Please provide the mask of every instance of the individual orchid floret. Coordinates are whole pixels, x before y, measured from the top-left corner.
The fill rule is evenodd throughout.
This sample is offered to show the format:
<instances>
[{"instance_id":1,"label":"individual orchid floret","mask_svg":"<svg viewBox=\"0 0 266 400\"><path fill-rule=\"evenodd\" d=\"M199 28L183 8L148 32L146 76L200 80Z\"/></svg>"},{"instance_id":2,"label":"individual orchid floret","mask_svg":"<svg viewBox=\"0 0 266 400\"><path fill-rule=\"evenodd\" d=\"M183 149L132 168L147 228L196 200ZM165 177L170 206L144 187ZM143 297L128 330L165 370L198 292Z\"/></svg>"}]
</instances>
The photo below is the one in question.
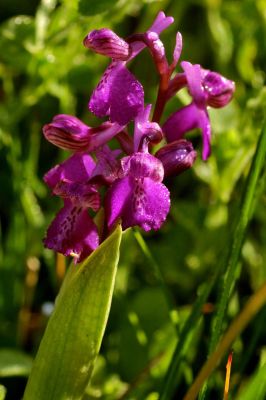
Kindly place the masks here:
<instances>
[{"instance_id":1,"label":"individual orchid floret","mask_svg":"<svg viewBox=\"0 0 266 400\"><path fill-rule=\"evenodd\" d=\"M165 177L171 176L175 176L181 173L187 169L191 168L197 156L197 154L192 145L192 143L183 139L181 139L166 145L162 147L156 152L155 156L162 162L164 169Z\"/></svg>"},{"instance_id":2,"label":"individual orchid floret","mask_svg":"<svg viewBox=\"0 0 266 400\"><path fill-rule=\"evenodd\" d=\"M65 150L78 151L92 151L101 146L111 139L124 128L116 123L113 124L109 122L104 123L98 127L94 128L89 127L77 118L73 116L63 114L59 114L54 117L51 123L44 125L43 132L46 139L58 147Z\"/></svg>"},{"instance_id":3,"label":"individual orchid floret","mask_svg":"<svg viewBox=\"0 0 266 400\"><path fill-rule=\"evenodd\" d=\"M95 212L99 209L100 203L100 198L95 186L89 185L88 181L95 166L95 163L89 155L82 153L76 153L64 162L56 166L45 175L44 180L53 191L54 194L60 196L64 201L64 206L59 212L48 228L44 243L47 248L52 249L65 255L66 257L70 255L74 257L75 262L80 262L90 254L99 244L99 240L97 228L88 213L88 208L92 208Z\"/></svg>"},{"instance_id":4,"label":"individual orchid floret","mask_svg":"<svg viewBox=\"0 0 266 400\"><path fill-rule=\"evenodd\" d=\"M165 220L170 208L170 195L168 190L162 183L164 172L162 163L155 157L148 153L138 152L133 155L126 157L121 160L121 171L123 175L122 179L117 179L110 188L107 193L105 202L108 227L111 228L116 221L120 218L122 219L122 225L123 229L137 225L146 231L159 229Z\"/></svg>"},{"instance_id":5,"label":"individual orchid floret","mask_svg":"<svg viewBox=\"0 0 266 400\"><path fill-rule=\"evenodd\" d=\"M121 60L126 61L129 57L131 52L129 44L117 35L111 30L106 28L103 28L98 30L94 30L88 34L85 38L83 42L84 46L92 50L97 53L111 58L114 60Z\"/></svg>"},{"instance_id":6,"label":"individual orchid floret","mask_svg":"<svg viewBox=\"0 0 266 400\"><path fill-rule=\"evenodd\" d=\"M147 147L150 143L155 144L159 143L163 138L163 134L161 128L158 123L154 122L150 122L149 119L150 114L152 105L148 104L138 115L135 119L134 138L134 152L143 151L148 151L148 147Z\"/></svg>"},{"instance_id":7,"label":"individual orchid floret","mask_svg":"<svg viewBox=\"0 0 266 400\"><path fill-rule=\"evenodd\" d=\"M225 79L218 74L209 72L204 73L199 64L193 65L188 62L182 62L181 65L185 73L186 78L189 91L193 99L192 103L187 106L182 108L170 116L163 126L163 130L168 141L171 142L182 138L185 133L192 129L197 128L202 129L203 141L202 159L205 160L209 157L211 150L210 144L211 136L211 127L207 109L208 105L224 106L231 99L234 88L233 82Z\"/></svg>"}]
</instances>

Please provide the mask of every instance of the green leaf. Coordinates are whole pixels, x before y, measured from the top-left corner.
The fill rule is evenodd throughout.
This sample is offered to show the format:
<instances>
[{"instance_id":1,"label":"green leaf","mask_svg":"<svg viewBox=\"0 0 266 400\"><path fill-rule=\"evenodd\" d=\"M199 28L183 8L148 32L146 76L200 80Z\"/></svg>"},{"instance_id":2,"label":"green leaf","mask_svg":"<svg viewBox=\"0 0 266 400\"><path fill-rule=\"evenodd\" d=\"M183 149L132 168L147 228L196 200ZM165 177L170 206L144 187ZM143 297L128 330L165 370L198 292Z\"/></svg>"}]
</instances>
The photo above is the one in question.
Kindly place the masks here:
<instances>
[{"instance_id":1,"label":"green leaf","mask_svg":"<svg viewBox=\"0 0 266 400\"><path fill-rule=\"evenodd\" d=\"M6 388L2 385L0 385L0 400L4 400L5 398L6 392Z\"/></svg>"},{"instance_id":2,"label":"green leaf","mask_svg":"<svg viewBox=\"0 0 266 400\"><path fill-rule=\"evenodd\" d=\"M19 376L28 376L30 372L32 365L32 360L29 356L22 352L15 349L10 349L4 348L0 350L0 378L6 377ZM0 392L0 400L1 398L1 390Z\"/></svg>"},{"instance_id":3,"label":"green leaf","mask_svg":"<svg viewBox=\"0 0 266 400\"><path fill-rule=\"evenodd\" d=\"M40 400L81 399L90 378L95 360L99 350L106 325L111 303L119 255L119 250L121 238L121 228L119 225L114 232L93 252L91 256L80 265L71 265L57 299L55 309L52 315L41 343L25 393L24 400L31 400L36 399Z\"/></svg>"},{"instance_id":4,"label":"green leaf","mask_svg":"<svg viewBox=\"0 0 266 400\"><path fill-rule=\"evenodd\" d=\"M264 365L260 367L253 377L246 386L242 389L240 395L236 398L239 400L254 400L252 399L260 400L264 400L266 395L266 378L265 380L266 372L266 363L264 363Z\"/></svg>"}]
</instances>

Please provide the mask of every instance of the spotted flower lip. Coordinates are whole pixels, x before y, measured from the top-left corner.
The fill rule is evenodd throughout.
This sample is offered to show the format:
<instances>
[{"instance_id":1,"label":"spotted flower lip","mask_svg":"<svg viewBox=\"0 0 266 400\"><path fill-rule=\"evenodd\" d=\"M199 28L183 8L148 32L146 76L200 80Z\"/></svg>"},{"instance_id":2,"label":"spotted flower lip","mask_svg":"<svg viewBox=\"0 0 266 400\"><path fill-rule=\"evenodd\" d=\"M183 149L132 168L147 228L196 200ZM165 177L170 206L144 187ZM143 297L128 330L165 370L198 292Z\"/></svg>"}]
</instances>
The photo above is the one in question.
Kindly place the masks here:
<instances>
[{"instance_id":1,"label":"spotted flower lip","mask_svg":"<svg viewBox=\"0 0 266 400\"><path fill-rule=\"evenodd\" d=\"M171 176L175 176L181 173L192 166L197 156L197 152L194 149L192 143L183 139L181 139L166 145L160 148L154 155L163 163L164 173L165 177Z\"/></svg>"},{"instance_id":2,"label":"spotted flower lip","mask_svg":"<svg viewBox=\"0 0 266 400\"><path fill-rule=\"evenodd\" d=\"M110 229L116 221L120 218L122 219L122 225L123 229L137 225L146 231L159 229L165 220L170 208L170 195L168 189L161 183L163 178L163 167L161 162L153 156L146 153L138 152L133 155L121 160L121 163L124 177L116 180L109 189L106 196L105 206L108 225Z\"/></svg>"},{"instance_id":3,"label":"spotted flower lip","mask_svg":"<svg viewBox=\"0 0 266 400\"><path fill-rule=\"evenodd\" d=\"M129 44L124 40L117 35L111 30L107 28L103 28L101 29L92 31L84 38L83 42L84 46L94 51L95 52L105 56L110 57L115 60L120 60L124 61L128 59L131 53L131 49Z\"/></svg>"},{"instance_id":4,"label":"spotted flower lip","mask_svg":"<svg viewBox=\"0 0 266 400\"><path fill-rule=\"evenodd\" d=\"M70 200L66 200L63 208L59 212L49 227L43 244L48 248L61 253L66 256L72 255L75 263L83 261L90 253L98 247L99 243L99 238L97 228L86 209L73 205Z\"/></svg>"}]
</instances>

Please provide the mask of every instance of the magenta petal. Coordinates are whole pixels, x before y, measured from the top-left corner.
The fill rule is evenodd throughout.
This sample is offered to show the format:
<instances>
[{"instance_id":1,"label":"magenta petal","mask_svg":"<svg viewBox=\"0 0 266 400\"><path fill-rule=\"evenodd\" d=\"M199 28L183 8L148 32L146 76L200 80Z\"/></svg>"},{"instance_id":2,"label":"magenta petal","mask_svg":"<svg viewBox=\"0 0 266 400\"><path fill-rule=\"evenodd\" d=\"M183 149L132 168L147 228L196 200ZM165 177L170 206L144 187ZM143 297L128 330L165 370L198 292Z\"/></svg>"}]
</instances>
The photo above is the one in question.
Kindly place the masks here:
<instances>
[{"instance_id":1,"label":"magenta petal","mask_svg":"<svg viewBox=\"0 0 266 400\"><path fill-rule=\"evenodd\" d=\"M89 102L89 110L99 117L103 117L109 114L111 122L116 122L121 125L126 125L131 120L135 118L144 105L144 93L142 85L136 79L126 68L123 62L113 62L106 70L100 82L94 91Z\"/></svg>"},{"instance_id":2,"label":"magenta petal","mask_svg":"<svg viewBox=\"0 0 266 400\"><path fill-rule=\"evenodd\" d=\"M148 104L137 116L134 121L135 125L134 132L134 151L136 152L144 150L144 151L148 151L148 145L151 143L158 143L162 140L163 136L162 131L158 123L149 121L149 117L152 105Z\"/></svg>"},{"instance_id":3,"label":"magenta petal","mask_svg":"<svg viewBox=\"0 0 266 400\"><path fill-rule=\"evenodd\" d=\"M154 32L158 34L159 35L166 29L174 22L174 18L172 17L166 17L164 12L160 11L156 17L153 23L149 29L148 28L147 32ZM139 41L138 41L131 43L131 54L129 58L129 60L137 56L136 55L140 53L139 52L143 50L146 46L143 42Z\"/></svg>"},{"instance_id":4,"label":"magenta petal","mask_svg":"<svg viewBox=\"0 0 266 400\"><path fill-rule=\"evenodd\" d=\"M110 93L110 119L112 122L116 122L121 125L126 125L129 121L134 119L137 115L144 107L144 93L142 85L136 79L133 74L128 71L125 66L121 64L120 67L115 76L112 83L112 87Z\"/></svg>"},{"instance_id":5,"label":"magenta petal","mask_svg":"<svg viewBox=\"0 0 266 400\"><path fill-rule=\"evenodd\" d=\"M71 200L72 204L84 208L90 208L94 210L94 211L98 211L100 207L100 196L97 190L91 183L87 182L70 182L62 180L57 184L53 190L54 194L59 196L64 199L68 199Z\"/></svg>"},{"instance_id":6,"label":"magenta petal","mask_svg":"<svg viewBox=\"0 0 266 400\"><path fill-rule=\"evenodd\" d=\"M170 208L170 195L168 190L162 183L156 182L149 178L135 179L133 177L129 176L115 182L109 190L107 194L106 202L106 206L108 222L108 226L111 227L118 218L122 218L122 223L123 229L137 225L141 227L146 231L159 229L165 220Z\"/></svg>"},{"instance_id":7,"label":"magenta petal","mask_svg":"<svg viewBox=\"0 0 266 400\"><path fill-rule=\"evenodd\" d=\"M208 113L206 110L199 110L198 123L198 127L201 128L202 132L203 145L202 152L202 158L205 162L211 153L211 143L210 145L211 139L211 126Z\"/></svg>"},{"instance_id":8,"label":"magenta petal","mask_svg":"<svg viewBox=\"0 0 266 400\"><path fill-rule=\"evenodd\" d=\"M66 256L70 255L74 256L76 262L80 262L90 254L99 244L99 239L96 225L94 223L88 214L86 210L72 205L70 201L66 201L64 207L59 212L51 224L48 229L46 238L44 239L44 243L47 248L52 249L65 255Z\"/></svg>"},{"instance_id":9,"label":"magenta petal","mask_svg":"<svg viewBox=\"0 0 266 400\"><path fill-rule=\"evenodd\" d=\"M164 12L162 11L160 11L157 16L152 25L149 29L149 31L155 32L159 35L162 31L169 27L174 21L174 18L170 16L171 17L166 17Z\"/></svg>"},{"instance_id":10,"label":"magenta petal","mask_svg":"<svg viewBox=\"0 0 266 400\"><path fill-rule=\"evenodd\" d=\"M205 107L206 103L206 100L203 88L201 84L201 68L199 64L192 65L191 63L184 61L180 63L182 67L185 72L187 79L189 90L192 97L198 107Z\"/></svg>"},{"instance_id":11,"label":"magenta petal","mask_svg":"<svg viewBox=\"0 0 266 400\"><path fill-rule=\"evenodd\" d=\"M99 184L103 183L108 185L114 182L118 177L119 172L121 167L120 166L120 161L116 159L120 154L122 150L116 149L118 150L112 150L106 145L96 151L97 162L96 166L91 175L90 182Z\"/></svg>"},{"instance_id":12,"label":"magenta petal","mask_svg":"<svg viewBox=\"0 0 266 400\"><path fill-rule=\"evenodd\" d=\"M121 161L122 170L125 176L128 175L132 176L134 179L149 178L153 180L158 182L162 182L164 177L164 170L162 162L152 155L148 153L138 152L131 155L133 156L124 157Z\"/></svg>"},{"instance_id":13,"label":"magenta petal","mask_svg":"<svg viewBox=\"0 0 266 400\"><path fill-rule=\"evenodd\" d=\"M106 200L105 205L106 215L108 223L108 227L111 228L116 221L123 216L125 208L130 201L130 199L133 189L133 183L132 178L128 177L124 177L126 178L116 180L113 184L109 189L106 195Z\"/></svg>"},{"instance_id":14,"label":"magenta petal","mask_svg":"<svg viewBox=\"0 0 266 400\"><path fill-rule=\"evenodd\" d=\"M62 163L56 166L50 170L45 174L44 179L45 183L52 189L56 186L59 181L64 180L74 182L86 182L89 178L95 166L95 163L92 158L88 155L84 153L76 153Z\"/></svg>"},{"instance_id":15,"label":"magenta petal","mask_svg":"<svg viewBox=\"0 0 266 400\"><path fill-rule=\"evenodd\" d=\"M176 37L176 42L173 54L173 66L174 68L177 64L179 60L182 50L182 36L180 32L177 32Z\"/></svg>"},{"instance_id":16,"label":"magenta petal","mask_svg":"<svg viewBox=\"0 0 266 400\"><path fill-rule=\"evenodd\" d=\"M235 89L235 83L232 81L227 79L221 75L215 72L202 70L203 79L202 80L202 84L207 95L207 99L208 105L215 108L219 108L223 107L228 104L231 100L233 96Z\"/></svg>"},{"instance_id":17,"label":"magenta petal","mask_svg":"<svg viewBox=\"0 0 266 400\"><path fill-rule=\"evenodd\" d=\"M198 119L199 111L197 106L192 102L191 104L180 109L176 112L172 114L164 124L162 128L168 142L172 142L179 139L183 137L185 133L197 127L198 127Z\"/></svg>"},{"instance_id":18,"label":"magenta petal","mask_svg":"<svg viewBox=\"0 0 266 400\"><path fill-rule=\"evenodd\" d=\"M97 86L93 92L88 105L91 112L97 116L101 118L109 114L110 104L109 95L110 97L110 91L112 87L112 83L115 76L120 67L120 64L124 64L123 62L119 62L113 61L107 68L104 73L100 81Z\"/></svg>"},{"instance_id":19,"label":"magenta petal","mask_svg":"<svg viewBox=\"0 0 266 400\"><path fill-rule=\"evenodd\" d=\"M129 223L129 226L138 225L146 231L153 229L158 230L166 218L170 208L170 194L167 188L162 183L156 182L149 178L144 178L143 180L135 181L135 188L131 202L130 210L134 213L125 213L125 224Z\"/></svg>"}]
</instances>

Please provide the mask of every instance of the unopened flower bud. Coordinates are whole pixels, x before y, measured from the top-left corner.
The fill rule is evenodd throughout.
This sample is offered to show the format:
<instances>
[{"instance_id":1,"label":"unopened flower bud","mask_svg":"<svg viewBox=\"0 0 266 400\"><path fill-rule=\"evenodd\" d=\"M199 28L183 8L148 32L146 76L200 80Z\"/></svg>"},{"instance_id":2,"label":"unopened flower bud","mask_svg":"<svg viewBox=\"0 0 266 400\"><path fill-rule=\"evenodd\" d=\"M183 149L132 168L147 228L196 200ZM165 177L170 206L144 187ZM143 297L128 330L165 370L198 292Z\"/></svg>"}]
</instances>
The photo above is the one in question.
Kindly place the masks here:
<instances>
[{"instance_id":1,"label":"unopened flower bud","mask_svg":"<svg viewBox=\"0 0 266 400\"><path fill-rule=\"evenodd\" d=\"M130 46L128 43L118 36L111 30L106 28L103 28L99 30L93 30L84 38L83 42L84 46L94 51L95 52L105 56L110 57L115 60L126 60L129 58L131 51Z\"/></svg>"},{"instance_id":2,"label":"unopened flower bud","mask_svg":"<svg viewBox=\"0 0 266 400\"><path fill-rule=\"evenodd\" d=\"M173 142L162 147L155 155L162 163L164 168L165 177L177 175L184 171L192 166L196 158L197 154L192 145L189 141L182 139Z\"/></svg>"},{"instance_id":3,"label":"unopened flower bud","mask_svg":"<svg viewBox=\"0 0 266 400\"><path fill-rule=\"evenodd\" d=\"M207 102L209 106L216 108L220 108L228 104L232 98L235 90L235 83L232 81L225 78L221 75L215 72L208 71L204 77L203 76L202 85L207 96Z\"/></svg>"},{"instance_id":4,"label":"unopened flower bud","mask_svg":"<svg viewBox=\"0 0 266 400\"><path fill-rule=\"evenodd\" d=\"M76 117L64 114L60 114L55 116L50 124L44 125L43 130L44 135L47 140L57 146L63 149L68 150L79 151L83 150L87 148L90 142L90 128Z\"/></svg>"},{"instance_id":5,"label":"unopened flower bud","mask_svg":"<svg viewBox=\"0 0 266 400\"><path fill-rule=\"evenodd\" d=\"M116 123L106 122L97 127L93 128L89 127L77 118L69 115L61 114L56 116L55 116L50 124L46 124L43 128L43 132L46 139L58 147L66 150L70 150L75 152L86 151L93 151L104 144L115 136L119 132L124 128Z\"/></svg>"}]
</instances>

